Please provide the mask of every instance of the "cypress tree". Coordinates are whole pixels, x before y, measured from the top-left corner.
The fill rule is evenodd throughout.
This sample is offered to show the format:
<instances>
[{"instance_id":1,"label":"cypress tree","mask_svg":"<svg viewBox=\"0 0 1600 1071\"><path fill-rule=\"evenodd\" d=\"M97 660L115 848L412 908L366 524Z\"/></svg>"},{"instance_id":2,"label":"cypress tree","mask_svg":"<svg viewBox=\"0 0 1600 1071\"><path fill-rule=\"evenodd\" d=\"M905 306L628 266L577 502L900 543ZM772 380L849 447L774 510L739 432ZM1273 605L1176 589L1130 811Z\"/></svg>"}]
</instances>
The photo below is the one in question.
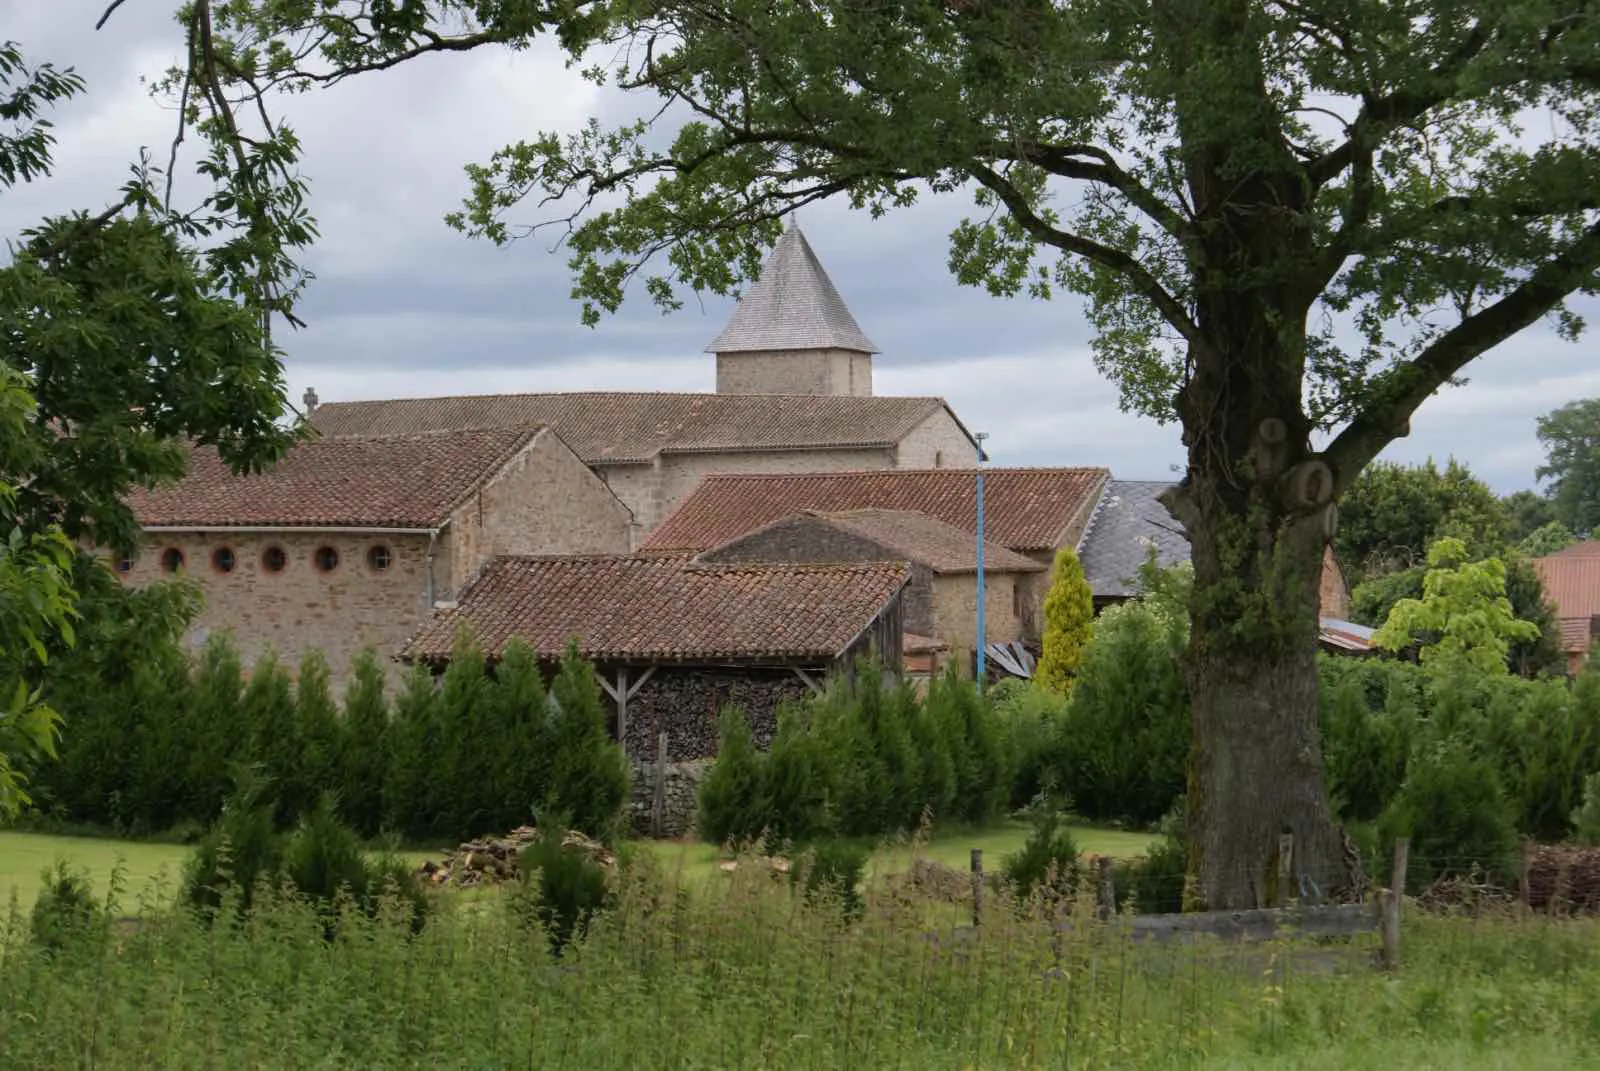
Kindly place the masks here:
<instances>
[{"instance_id":1,"label":"cypress tree","mask_svg":"<svg viewBox=\"0 0 1600 1071\"><path fill-rule=\"evenodd\" d=\"M307 796L301 816L308 815L323 794L337 790L344 749L344 727L331 691L330 670L325 657L320 651L312 650L304 654L301 660L295 690L297 724L302 747L301 776Z\"/></svg>"},{"instance_id":2,"label":"cypress tree","mask_svg":"<svg viewBox=\"0 0 1600 1071\"><path fill-rule=\"evenodd\" d=\"M312 790L302 775L303 746L292 684L288 674L270 651L256 663L244 692L241 704L249 734L248 761L258 766L267 783L265 790L274 800L274 821L283 828L308 812L314 801Z\"/></svg>"},{"instance_id":3,"label":"cypress tree","mask_svg":"<svg viewBox=\"0 0 1600 1071\"><path fill-rule=\"evenodd\" d=\"M344 700L344 745L340 761L341 809L349 823L362 837L371 838L379 833L384 823L384 781L388 760L389 713L385 695L385 675L373 651L366 648L353 661L352 675Z\"/></svg>"},{"instance_id":4,"label":"cypress tree","mask_svg":"<svg viewBox=\"0 0 1600 1071\"><path fill-rule=\"evenodd\" d=\"M1079 559L1071 548L1062 548L1056 556L1052 582L1043 604L1044 623L1041 655L1035 670L1035 680L1043 687L1064 694L1070 691L1092 633L1094 615L1092 594Z\"/></svg>"},{"instance_id":5,"label":"cypress tree","mask_svg":"<svg viewBox=\"0 0 1600 1071\"><path fill-rule=\"evenodd\" d=\"M534 652L523 640L513 638L500 661L491 690L492 729L498 734L498 745L490 752L490 779L496 828L505 830L534 821L536 805L544 798L550 775L553 734L552 717L545 685Z\"/></svg>"},{"instance_id":6,"label":"cypress tree","mask_svg":"<svg viewBox=\"0 0 1600 1071\"><path fill-rule=\"evenodd\" d=\"M221 631L209 637L200 654L189 686L192 695L191 746L186 765L192 818L208 824L216 819L233 786L229 770L248 745L245 715L242 706L244 688L243 665L229 635Z\"/></svg>"},{"instance_id":7,"label":"cypress tree","mask_svg":"<svg viewBox=\"0 0 1600 1071\"><path fill-rule=\"evenodd\" d=\"M438 751L440 693L429 670L418 663L412 669L396 702L389 733L388 764L384 784L385 824L413 841L439 833L438 813L435 804L433 760Z\"/></svg>"},{"instance_id":8,"label":"cypress tree","mask_svg":"<svg viewBox=\"0 0 1600 1071\"><path fill-rule=\"evenodd\" d=\"M553 727L551 780L544 812L567 814L574 828L609 843L621 832L621 817L629 792L629 771L622 750L609 734L606 708L592 667L579 655L575 642L569 646L550 690L556 705Z\"/></svg>"}]
</instances>

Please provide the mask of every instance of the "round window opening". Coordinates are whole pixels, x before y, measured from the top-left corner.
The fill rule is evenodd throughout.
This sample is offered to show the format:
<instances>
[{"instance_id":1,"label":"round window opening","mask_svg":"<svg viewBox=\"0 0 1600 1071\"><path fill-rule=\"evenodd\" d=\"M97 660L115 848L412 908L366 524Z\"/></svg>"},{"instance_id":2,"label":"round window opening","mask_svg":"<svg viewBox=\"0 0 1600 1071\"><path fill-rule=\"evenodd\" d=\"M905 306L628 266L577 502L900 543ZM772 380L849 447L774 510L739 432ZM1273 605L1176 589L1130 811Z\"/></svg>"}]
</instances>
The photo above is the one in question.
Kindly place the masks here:
<instances>
[{"instance_id":1,"label":"round window opening","mask_svg":"<svg viewBox=\"0 0 1600 1071\"><path fill-rule=\"evenodd\" d=\"M234 551L229 547L219 547L212 553L212 565L220 573L231 573L236 568L237 560Z\"/></svg>"},{"instance_id":2,"label":"round window opening","mask_svg":"<svg viewBox=\"0 0 1600 1071\"><path fill-rule=\"evenodd\" d=\"M316 550L314 558L316 568L322 572L330 572L337 568L340 558L337 550L330 546L322 546Z\"/></svg>"},{"instance_id":3,"label":"round window opening","mask_svg":"<svg viewBox=\"0 0 1600 1071\"><path fill-rule=\"evenodd\" d=\"M263 551L261 560L263 568L270 573L279 573L285 568L287 561L286 555L282 548L277 546L269 546Z\"/></svg>"},{"instance_id":4,"label":"round window opening","mask_svg":"<svg viewBox=\"0 0 1600 1071\"><path fill-rule=\"evenodd\" d=\"M388 546L379 544L371 547L367 553L367 561L370 568L375 571L386 571L391 565L393 560L391 551Z\"/></svg>"},{"instance_id":5,"label":"round window opening","mask_svg":"<svg viewBox=\"0 0 1600 1071\"><path fill-rule=\"evenodd\" d=\"M175 574L183 568L185 561L183 552L179 548L171 547L163 551L161 559L161 566L163 571L170 574Z\"/></svg>"}]
</instances>

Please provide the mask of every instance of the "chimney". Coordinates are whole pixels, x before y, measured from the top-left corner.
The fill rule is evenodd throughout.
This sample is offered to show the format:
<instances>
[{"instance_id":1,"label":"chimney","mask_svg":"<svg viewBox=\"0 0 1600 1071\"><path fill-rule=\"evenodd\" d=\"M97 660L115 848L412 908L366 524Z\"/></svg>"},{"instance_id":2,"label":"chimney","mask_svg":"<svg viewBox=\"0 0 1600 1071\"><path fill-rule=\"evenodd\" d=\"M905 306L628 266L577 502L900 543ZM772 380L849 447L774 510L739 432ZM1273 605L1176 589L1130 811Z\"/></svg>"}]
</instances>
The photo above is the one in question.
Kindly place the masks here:
<instances>
[{"instance_id":1,"label":"chimney","mask_svg":"<svg viewBox=\"0 0 1600 1071\"><path fill-rule=\"evenodd\" d=\"M318 396L313 388L308 387L304 393L303 398L303 403L306 413L308 414L315 410L318 404Z\"/></svg>"}]
</instances>

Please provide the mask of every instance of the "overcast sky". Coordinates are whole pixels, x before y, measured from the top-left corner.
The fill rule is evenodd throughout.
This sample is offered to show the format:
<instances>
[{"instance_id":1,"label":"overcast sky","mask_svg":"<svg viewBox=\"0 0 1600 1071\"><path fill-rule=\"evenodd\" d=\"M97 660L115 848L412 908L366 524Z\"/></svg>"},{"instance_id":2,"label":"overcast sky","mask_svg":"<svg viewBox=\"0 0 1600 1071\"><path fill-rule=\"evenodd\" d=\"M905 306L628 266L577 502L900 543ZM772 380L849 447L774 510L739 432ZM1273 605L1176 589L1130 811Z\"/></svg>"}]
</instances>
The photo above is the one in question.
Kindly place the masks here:
<instances>
[{"instance_id":1,"label":"overcast sky","mask_svg":"<svg viewBox=\"0 0 1600 1071\"><path fill-rule=\"evenodd\" d=\"M467 189L461 165L484 160L497 147L547 128L571 130L588 117L627 107L568 72L553 49L433 57L282 103L300 137L322 239L308 260L317 276L300 312L309 327L283 335L292 400L313 385L322 401L481 392L596 389L713 390L714 360L702 350L728 318L730 302L710 298L663 318L642 295L594 330L580 326L563 254L542 237L500 248L459 235L441 222ZM802 211L800 224L867 334L880 346L875 383L877 393L944 395L969 427L991 433L990 449L997 465L1105 465L1122 478L1163 478L1182 461L1177 429L1119 413L1115 391L1095 374L1086 348L1087 330L1077 299L1001 301L955 283L946 269L947 234L967 207L960 199L929 203L876 222L826 204ZM164 158L174 119L138 82L172 64L182 48L172 0L128 0L99 34L92 29L105 0L0 0L0 38L19 40L29 60L76 66L89 82L87 93L57 112L57 176L0 198L0 235L11 236L47 213L104 206L143 145ZM1570 399L1600 394L1594 339L1569 346L1539 327L1477 361L1469 384L1431 400L1413 423L1413 435L1384 456L1399 460L1460 457L1500 492L1531 485L1540 456L1533 420Z\"/></svg>"}]
</instances>

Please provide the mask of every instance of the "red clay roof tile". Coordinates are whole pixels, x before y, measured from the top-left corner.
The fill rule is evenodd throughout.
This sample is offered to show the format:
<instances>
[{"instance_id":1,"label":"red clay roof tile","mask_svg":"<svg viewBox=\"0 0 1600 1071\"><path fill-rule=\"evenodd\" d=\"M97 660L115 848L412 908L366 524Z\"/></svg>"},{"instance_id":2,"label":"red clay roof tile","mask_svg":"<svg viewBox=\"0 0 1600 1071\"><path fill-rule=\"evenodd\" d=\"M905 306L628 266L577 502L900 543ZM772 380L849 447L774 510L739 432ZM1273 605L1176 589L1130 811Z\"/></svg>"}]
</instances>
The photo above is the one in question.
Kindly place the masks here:
<instances>
[{"instance_id":1,"label":"red clay roof tile","mask_svg":"<svg viewBox=\"0 0 1600 1071\"><path fill-rule=\"evenodd\" d=\"M478 431L367 438L313 439L296 445L277 464L258 474L234 475L210 447L192 450L187 475L173 485L134 491L128 501L143 527L282 526L431 528L444 522L456 506L544 430L524 426Z\"/></svg>"},{"instance_id":2,"label":"red clay roof tile","mask_svg":"<svg viewBox=\"0 0 1600 1071\"><path fill-rule=\"evenodd\" d=\"M521 637L543 658L557 658L574 637L585 657L599 661L658 661L831 659L849 647L875 620L908 581L909 569L898 564L806 565L773 564L712 566L694 564L685 557L596 556L495 558L462 593L455 607L437 611L401 649L402 660L436 662L448 659L458 626L465 623L485 650L499 654L513 636Z\"/></svg>"},{"instance_id":3,"label":"red clay roof tile","mask_svg":"<svg viewBox=\"0 0 1600 1071\"><path fill-rule=\"evenodd\" d=\"M772 475L723 474L707 476L646 539L643 551L703 551L790 514L805 510L832 512L870 509L921 512L965 532L975 533L975 469L938 469ZM986 539L1015 551L1053 550L1064 528L1088 505L1109 474L1101 468L1000 468L985 470Z\"/></svg>"}]
</instances>

